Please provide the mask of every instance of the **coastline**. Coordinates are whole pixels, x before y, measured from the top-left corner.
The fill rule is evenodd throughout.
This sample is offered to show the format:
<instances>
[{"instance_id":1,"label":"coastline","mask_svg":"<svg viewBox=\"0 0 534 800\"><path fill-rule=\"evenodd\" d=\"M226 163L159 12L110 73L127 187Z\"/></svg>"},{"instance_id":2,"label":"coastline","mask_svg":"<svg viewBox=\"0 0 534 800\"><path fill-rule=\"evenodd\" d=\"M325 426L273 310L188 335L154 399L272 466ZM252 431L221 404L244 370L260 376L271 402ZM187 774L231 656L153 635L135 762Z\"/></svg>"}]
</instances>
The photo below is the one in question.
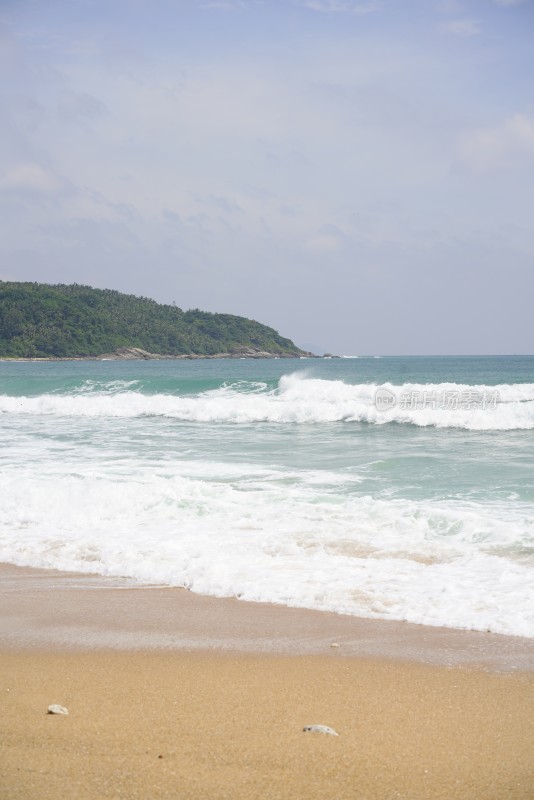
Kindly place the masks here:
<instances>
[{"instance_id":1,"label":"coastline","mask_svg":"<svg viewBox=\"0 0 534 800\"><path fill-rule=\"evenodd\" d=\"M194 594L187 589L140 583L135 580L23 567L0 563L0 649L21 650L25 649L83 651L105 648L123 650L213 651L240 654L299 656L332 654L336 657L379 658L446 667L476 668L497 672L534 671L534 639L459 629L424 626L411 623L357 617L330 612Z\"/></svg>"},{"instance_id":2,"label":"coastline","mask_svg":"<svg viewBox=\"0 0 534 800\"><path fill-rule=\"evenodd\" d=\"M322 358L321 356L309 355L305 356L293 355L279 355L273 354L258 356L240 356L223 353L214 355L192 354L168 355L160 355L152 354L148 357L138 356L124 357L113 355L87 356L63 357L0 357L0 362L17 363L76 362L99 361L129 361L140 360L145 361L149 360L153 361L164 360L192 360L241 359L245 358L260 359L289 359L312 358Z\"/></svg>"},{"instance_id":3,"label":"coastline","mask_svg":"<svg viewBox=\"0 0 534 800\"><path fill-rule=\"evenodd\" d=\"M0 565L0 794L10 800L53 798L171 798L251 800L255 798L357 799L450 800L532 800L534 784L534 739L530 733L534 710L534 642L513 637L432 628L194 595L186 590L142 585L129 581ZM333 726L339 737L302 732L308 723ZM46 708L56 702L69 708L67 717L47 715Z\"/></svg>"},{"instance_id":4,"label":"coastline","mask_svg":"<svg viewBox=\"0 0 534 800\"><path fill-rule=\"evenodd\" d=\"M18 357L0 356L0 361L13 363L91 361L176 360L199 360L230 359L239 360L248 358L262 360L276 359L339 358L330 354L320 356L306 351L284 352L279 353L263 351L258 348L240 346L229 352L224 352L213 354L202 354L194 353L173 355L152 353L136 347L127 347L119 348L114 352L91 356L61 356L39 357Z\"/></svg>"}]
</instances>

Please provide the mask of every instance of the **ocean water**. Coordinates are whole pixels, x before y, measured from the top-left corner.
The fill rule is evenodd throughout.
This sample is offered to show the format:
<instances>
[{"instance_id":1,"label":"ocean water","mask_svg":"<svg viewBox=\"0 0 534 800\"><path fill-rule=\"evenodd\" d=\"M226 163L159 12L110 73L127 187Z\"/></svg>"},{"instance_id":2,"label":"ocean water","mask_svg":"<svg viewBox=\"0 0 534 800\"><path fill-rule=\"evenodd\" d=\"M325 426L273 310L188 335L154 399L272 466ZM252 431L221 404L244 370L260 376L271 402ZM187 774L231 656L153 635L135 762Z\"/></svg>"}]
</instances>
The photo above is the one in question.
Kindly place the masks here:
<instances>
[{"instance_id":1,"label":"ocean water","mask_svg":"<svg viewBox=\"0 0 534 800\"><path fill-rule=\"evenodd\" d=\"M341 613L534 637L534 357L380 357L322 360L239 360L0 363L0 560L14 564L131 577L141 581L187 587L199 593L334 611Z\"/></svg>"}]
</instances>

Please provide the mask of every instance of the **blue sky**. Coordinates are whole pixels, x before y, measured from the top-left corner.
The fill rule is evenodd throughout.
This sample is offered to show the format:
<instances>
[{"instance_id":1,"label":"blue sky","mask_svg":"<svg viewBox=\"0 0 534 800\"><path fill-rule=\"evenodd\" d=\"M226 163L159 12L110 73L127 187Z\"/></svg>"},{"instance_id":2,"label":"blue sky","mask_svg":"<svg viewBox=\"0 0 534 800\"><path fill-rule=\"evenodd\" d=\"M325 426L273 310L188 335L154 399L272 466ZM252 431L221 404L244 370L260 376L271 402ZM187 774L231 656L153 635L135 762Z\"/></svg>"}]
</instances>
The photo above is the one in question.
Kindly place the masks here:
<instances>
[{"instance_id":1,"label":"blue sky","mask_svg":"<svg viewBox=\"0 0 534 800\"><path fill-rule=\"evenodd\" d=\"M534 353L531 304L534 284L534 0L150 0L4 0L0 5L0 279L90 284L148 296L181 306L240 314L268 323L299 343L312 343L337 353Z\"/></svg>"}]
</instances>

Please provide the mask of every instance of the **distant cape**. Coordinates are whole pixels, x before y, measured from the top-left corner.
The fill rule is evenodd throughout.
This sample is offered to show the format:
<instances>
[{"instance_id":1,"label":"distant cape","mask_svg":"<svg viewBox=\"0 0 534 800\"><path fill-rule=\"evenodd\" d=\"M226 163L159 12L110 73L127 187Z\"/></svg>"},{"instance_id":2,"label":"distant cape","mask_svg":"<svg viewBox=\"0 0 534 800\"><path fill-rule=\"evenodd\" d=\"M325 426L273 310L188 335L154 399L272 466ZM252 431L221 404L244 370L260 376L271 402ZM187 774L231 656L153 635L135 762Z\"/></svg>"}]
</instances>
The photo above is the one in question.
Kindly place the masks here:
<instances>
[{"instance_id":1,"label":"distant cape","mask_svg":"<svg viewBox=\"0 0 534 800\"><path fill-rule=\"evenodd\" d=\"M301 349L274 329L253 320L229 314L205 312L197 309L185 311L175 305L160 304L151 299L77 284L67 285L0 281L0 358L41 358L50 359L75 358L142 359L165 358L288 358L313 357L312 353Z\"/></svg>"}]
</instances>

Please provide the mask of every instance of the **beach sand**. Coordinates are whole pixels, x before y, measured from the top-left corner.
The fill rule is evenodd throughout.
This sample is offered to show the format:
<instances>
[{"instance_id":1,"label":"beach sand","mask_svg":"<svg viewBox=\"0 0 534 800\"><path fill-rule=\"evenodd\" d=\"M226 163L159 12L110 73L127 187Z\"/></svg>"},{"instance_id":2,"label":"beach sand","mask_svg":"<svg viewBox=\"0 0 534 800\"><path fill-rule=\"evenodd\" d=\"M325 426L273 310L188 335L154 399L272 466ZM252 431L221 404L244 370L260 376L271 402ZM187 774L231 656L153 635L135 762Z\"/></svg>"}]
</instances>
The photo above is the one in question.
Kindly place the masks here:
<instances>
[{"instance_id":1,"label":"beach sand","mask_svg":"<svg viewBox=\"0 0 534 800\"><path fill-rule=\"evenodd\" d=\"M97 578L4 567L0 568L0 798L48 798L279 798L401 800L493 800L534 798L534 654L531 640L442 630L195 596L187 591L136 586ZM339 737L303 732L304 725L327 724L339 732ZM46 714L50 703L58 703L70 709L67 717Z\"/></svg>"}]
</instances>

